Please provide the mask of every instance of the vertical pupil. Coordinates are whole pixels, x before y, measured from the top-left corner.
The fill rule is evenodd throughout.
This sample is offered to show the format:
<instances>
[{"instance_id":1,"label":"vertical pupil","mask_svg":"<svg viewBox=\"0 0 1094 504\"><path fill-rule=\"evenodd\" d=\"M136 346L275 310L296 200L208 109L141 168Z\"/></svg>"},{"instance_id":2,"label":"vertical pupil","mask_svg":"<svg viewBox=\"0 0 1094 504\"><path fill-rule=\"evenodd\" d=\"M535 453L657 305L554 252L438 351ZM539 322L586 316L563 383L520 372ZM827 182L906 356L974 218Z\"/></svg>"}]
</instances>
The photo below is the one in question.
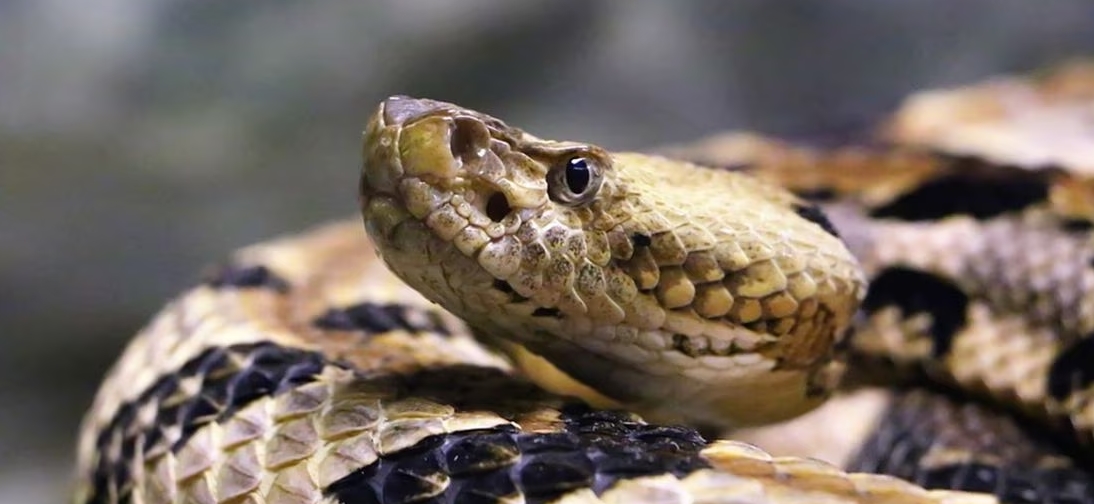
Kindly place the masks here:
<instances>
[{"instance_id":1,"label":"vertical pupil","mask_svg":"<svg viewBox=\"0 0 1094 504\"><path fill-rule=\"evenodd\" d=\"M587 188L590 181L590 172L586 159L578 157L572 159L568 162L565 174L566 183L571 192L575 194L582 194Z\"/></svg>"}]
</instances>

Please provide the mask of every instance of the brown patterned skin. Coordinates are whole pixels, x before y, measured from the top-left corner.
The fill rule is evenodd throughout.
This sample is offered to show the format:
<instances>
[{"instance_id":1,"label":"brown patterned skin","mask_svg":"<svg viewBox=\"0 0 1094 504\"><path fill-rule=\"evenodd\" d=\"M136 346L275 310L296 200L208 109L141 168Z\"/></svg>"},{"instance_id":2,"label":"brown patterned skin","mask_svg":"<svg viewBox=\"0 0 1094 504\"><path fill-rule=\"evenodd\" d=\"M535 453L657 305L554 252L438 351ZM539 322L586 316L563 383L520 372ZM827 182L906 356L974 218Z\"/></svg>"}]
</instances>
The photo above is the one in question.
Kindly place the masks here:
<instances>
[{"instance_id":1,"label":"brown patterned skin","mask_svg":"<svg viewBox=\"0 0 1094 504\"><path fill-rule=\"evenodd\" d=\"M995 502L986 496L926 490L894 478L868 474L849 474L816 460L773 457L745 443L705 440L689 428L648 425L632 415L584 413L570 401L542 392L513 374L509 364L476 343L465 326L392 278L375 256L358 221L347 221L240 251L229 266L171 303L131 344L107 378L82 428L79 463L81 481L75 502L181 502L306 503L413 502L430 495L442 502L719 502L773 503L810 502Z\"/></svg>"},{"instance_id":2,"label":"brown patterned skin","mask_svg":"<svg viewBox=\"0 0 1094 504\"><path fill-rule=\"evenodd\" d=\"M646 423L634 414L593 410L529 384L513 364L541 383L602 405L633 407L657 418L726 426L775 420L812 408L831 390L840 369L833 350L861 297L864 274L874 282L848 345L858 360L925 373L941 384L996 401L991 407L965 407L923 391L894 397L872 391L873 407L840 410L843 397L817 412L823 423L774 434L783 442L803 432L864 450L835 456L858 470L891 472L929 486L944 485L986 491L1013 502L1088 502L1094 495L1082 463L1061 457L1055 440L1029 434L1029 425L1065 425L1062 435L1090 438L1091 342L1091 183L1070 170L1021 170L912 151L810 150L755 137L732 136L672 152L674 156L735 170L714 170L657 157L611 153L587 144L543 141L481 114L436 102L407 100L374 116L366 140L362 211L380 250L373 250L359 222L340 223L244 249L205 282L171 302L131 343L107 377L80 431L77 502L309 502L998 502L992 495L930 490L877 474L851 474L812 459L774 457L743 442L706 440L691 428ZM594 173L572 180L561 171L577 153ZM807 197L821 201L841 231L842 243ZM594 194L562 190L560 185L596 187ZM681 200L691 205L693 219L680 219ZM784 379L764 382L757 369ZM480 342L503 348L506 359Z\"/></svg>"},{"instance_id":3,"label":"brown patterned skin","mask_svg":"<svg viewBox=\"0 0 1094 504\"><path fill-rule=\"evenodd\" d=\"M1089 63L1065 67L1028 80L1015 79L915 97L890 120L888 139L916 147L811 149L749 134L727 134L663 152L713 166L727 166L770 180L822 204L872 281L851 342L856 365L881 363L890 377L893 365L917 378L924 373L945 389L962 389L964 398L990 402L990 408L974 416L944 413L949 431L983 432L991 447L954 439L929 415L948 410L938 398L915 402L919 410L902 405L899 398L877 400L849 415L879 423L876 445L897 461L857 463L845 447L835 449L817 438L825 415L797 420L788 434L741 434L775 450L786 453L786 437L798 439L794 453L804 454L807 444L856 470L885 471L937 488L961 480L960 488L993 492L1013 502L1089 502L1094 494L1089 469L1092 415L1090 404L1094 350L1094 239L1094 185L1088 175L1094 139L1078 119L1089 115L1094 79ZM1014 444L1042 445L1047 434L1050 450L1035 457L1014 457ZM1022 435L1001 434L1008 422L1016 422ZM922 151L922 146L964 154L959 156ZM954 113L979 109L979 115Z\"/></svg>"}]
</instances>

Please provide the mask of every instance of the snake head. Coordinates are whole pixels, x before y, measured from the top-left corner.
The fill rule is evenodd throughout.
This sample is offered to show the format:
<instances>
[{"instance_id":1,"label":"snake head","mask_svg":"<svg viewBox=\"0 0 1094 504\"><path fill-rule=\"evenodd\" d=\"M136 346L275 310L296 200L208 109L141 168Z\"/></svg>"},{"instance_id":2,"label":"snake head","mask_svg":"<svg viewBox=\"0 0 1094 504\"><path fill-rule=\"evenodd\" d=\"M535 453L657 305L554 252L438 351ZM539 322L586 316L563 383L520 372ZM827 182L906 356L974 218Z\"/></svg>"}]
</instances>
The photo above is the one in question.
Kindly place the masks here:
<instances>
[{"instance_id":1,"label":"snake head","mask_svg":"<svg viewBox=\"0 0 1094 504\"><path fill-rule=\"evenodd\" d=\"M382 194L394 198L416 219L429 220L432 229L470 254L476 253L490 241L515 231L529 211L543 211L550 206L556 214L588 203L598 194L606 170L610 170L610 156L599 147L571 142L549 142L538 139L487 115L439 101L396 96L383 102L373 117L366 134L365 168L362 179L362 195ZM498 270L499 276L507 276L506 272ZM514 266L487 264L483 266Z\"/></svg>"},{"instance_id":2,"label":"snake head","mask_svg":"<svg viewBox=\"0 0 1094 504\"><path fill-rule=\"evenodd\" d=\"M397 275L429 299L466 320L480 337L542 356L569 378L600 391L609 403L634 408L662 419L685 420L717 425L742 425L785 418L818 405L834 385L833 347L842 334L864 291L864 281L855 261L819 211L784 190L745 175L642 154L612 152L588 143L543 140L483 113L438 101L393 96L377 107L365 133L361 202L366 227L384 261ZM589 397L574 387L562 388Z\"/></svg>"}]
</instances>

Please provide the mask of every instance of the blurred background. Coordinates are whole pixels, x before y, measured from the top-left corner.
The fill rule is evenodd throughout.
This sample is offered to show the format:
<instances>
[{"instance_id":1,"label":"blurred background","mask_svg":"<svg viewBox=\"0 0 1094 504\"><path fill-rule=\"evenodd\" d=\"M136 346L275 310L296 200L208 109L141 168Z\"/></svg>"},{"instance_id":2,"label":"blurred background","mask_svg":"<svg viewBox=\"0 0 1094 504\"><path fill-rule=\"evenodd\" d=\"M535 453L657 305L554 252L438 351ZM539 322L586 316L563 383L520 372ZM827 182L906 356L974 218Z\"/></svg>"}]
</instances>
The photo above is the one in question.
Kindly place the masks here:
<instances>
[{"instance_id":1,"label":"blurred background","mask_svg":"<svg viewBox=\"0 0 1094 504\"><path fill-rule=\"evenodd\" d=\"M354 212L360 133L371 108L386 95L401 93L444 99L494 113L541 136L588 139L615 149L690 139L718 129L746 128L784 135L802 135L861 126L885 113L913 90L961 84L999 73L1028 71L1071 57L1094 53L1094 8L1088 0L867 1L607 1L399 0L364 2L315 2L180 0L97 0L94 7L76 0L0 0L0 335L0 503L45 503L65 501L77 424L100 378L127 339L173 294L196 281L203 266L223 259L233 248Z\"/></svg>"}]
</instances>

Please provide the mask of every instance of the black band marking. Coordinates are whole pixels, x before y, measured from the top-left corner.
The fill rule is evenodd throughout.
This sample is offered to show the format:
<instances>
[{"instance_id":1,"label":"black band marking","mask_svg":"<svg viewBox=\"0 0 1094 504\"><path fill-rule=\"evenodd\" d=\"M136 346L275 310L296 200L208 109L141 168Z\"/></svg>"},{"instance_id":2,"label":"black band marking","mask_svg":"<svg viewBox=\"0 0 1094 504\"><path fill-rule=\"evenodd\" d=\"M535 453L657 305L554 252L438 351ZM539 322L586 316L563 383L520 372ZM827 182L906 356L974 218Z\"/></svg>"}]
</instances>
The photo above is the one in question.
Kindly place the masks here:
<instances>
[{"instance_id":1,"label":"black band marking","mask_svg":"<svg viewBox=\"0 0 1094 504\"><path fill-rule=\"evenodd\" d=\"M268 342L209 348L186 363L177 372L162 378L135 399L122 405L108 426L101 431L96 441L96 450L100 455L92 477L93 486L88 503L111 502L111 495L118 495L118 502L127 501L132 487L130 464L148 459L166 449L176 453L198 429L214 421L222 421L256 399L277 395L314 380L324 367L332 364L319 353L279 346ZM198 395L165 405L177 392L180 381L199 377L202 381ZM151 425L137 425L137 412L155 404L156 416Z\"/></svg>"},{"instance_id":2,"label":"black band marking","mask_svg":"<svg viewBox=\"0 0 1094 504\"><path fill-rule=\"evenodd\" d=\"M877 218L888 218L910 221L929 221L959 214L969 215L979 220L985 220L1005 213L1019 211L1047 199L1052 180L1060 171L1048 168L1029 170L1014 166L993 164L981 159L972 157L953 157L947 172L888 203L873 210L871 216Z\"/></svg>"},{"instance_id":3,"label":"black band marking","mask_svg":"<svg viewBox=\"0 0 1094 504\"><path fill-rule=\"evenodd\" d=\"M1060 353L1050 367L1047 386L1049 394L1058 401L1065 401L1073 392L1086 389L1094 382L1094 334L1088 334Z\"/></svg>"},{"instance_id":4,"label":"black band marking","mask_svg":"<svg viewBox=\"0 0 1094 504\"><path fill-rule=\"evenodd\" d=\"M796 204L792 207L799 216L816 224L829 234L837 238L841 237L837 230L819 206L812 204Z\"/></svg>"},{"instance_id":5,"label":"black band marking","mask_svg":"<svg viewBox=\"0 0 1094 504\"><path fill-rule=\"evenodd\" d=\"M938 276L921 271L897 266L888 268L879 273L869 286L862 308L866 314L872 314L885 307L893 305L898 306L906 317L918 313L926 312L930 314L932 319L930 332L934 343L932 351L934 357L941 357L949 352L954 335L966 322L969 298L961 289L951 282Z\"/></svg>"},{"instance_id":6,"label":"black band marking","mask_svg":"<svg viewBox=\"0 0 1094 504\"><path fill-rule=\"evenodd\" d=\"M430 332L450 336L450 330L436 311L394 303L383 304L365 302L343 308L332 308L312 322L319 328L329 330L359 330L373 335L395 330L404 330L410 332Z\"/></svg>"},{"instance_id":7,"label":"black band marking","mask_svg":"<svg viewBox=\"0 0 1094 504\"><path fill-rule=\"evenodd\" d=\"M290 286L288 282L274 273L268 268L262 265L254 266L247 266L231 265L219 269L206 280L206 284L214 288L269 288L279 292L287 292Z\"/></svg>"},{"instance_id":8,"label":"black band marking","mask_svg":"<svg viewBox=\"0 0 1094 504\"><path fill-rule=\"evenodd\" d=\"M696 431L686 428L643 424L622 413L595 411L580 406L563 412L565 430L552 433L523 433L508 425L495 428L432 436L409 449L383 457L377 462L354 472L329 486L324 492L343 504L403 503L425 498L431 502L493 503L522 492L527 503L549 502L575 489L589 488L599 495L622 479L670 473L680 478L710 465L698 453L707 443Z\"/></svg>"}]
</instances>

